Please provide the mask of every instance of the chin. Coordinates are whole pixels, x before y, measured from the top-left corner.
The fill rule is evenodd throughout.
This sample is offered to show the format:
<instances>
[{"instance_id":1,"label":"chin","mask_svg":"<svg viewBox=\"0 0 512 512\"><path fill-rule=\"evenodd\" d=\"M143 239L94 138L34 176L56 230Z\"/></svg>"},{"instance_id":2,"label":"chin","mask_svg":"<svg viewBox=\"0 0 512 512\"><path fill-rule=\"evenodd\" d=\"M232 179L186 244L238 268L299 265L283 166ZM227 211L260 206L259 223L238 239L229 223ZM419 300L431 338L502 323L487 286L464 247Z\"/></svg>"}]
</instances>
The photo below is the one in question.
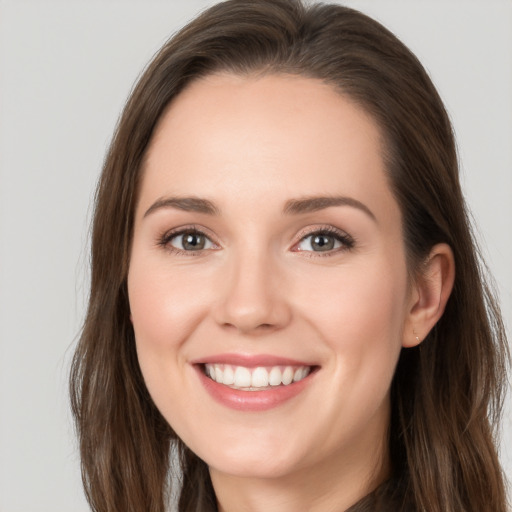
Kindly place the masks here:
<instances>
[{"instance_id":1,"label":"chin","mask_svg":"<svg viewBox=\"0 0 512 512\"><path fill-rule=\"evenodd\" d=\"M207 450L204 454L198 453L211 469L226 474L242 478L260 478L264 479L284 477L299 467L302 456L296 451L288 450L274 446L265 445L256 441L249 440L239 444L233 442L224 444L220 450L216 451Z\"/></svg>"},{"instance_id":2,"label":"chin","mask_svg":"<svg viewBox=\"0 0 512 512\"><path fill-rule=\"evenodd\" d=\"M209 468L220 473L227 474L237 478L260 479L277 479L285 477L291 473L293 469L297 469L295 463L281 460L277 461L271 460L271 457L264 459L260 456L258 457L244 459L240 458L236 460L225 460L217 461L213 464L208 464Z\"/></svg>"}]
</instances>

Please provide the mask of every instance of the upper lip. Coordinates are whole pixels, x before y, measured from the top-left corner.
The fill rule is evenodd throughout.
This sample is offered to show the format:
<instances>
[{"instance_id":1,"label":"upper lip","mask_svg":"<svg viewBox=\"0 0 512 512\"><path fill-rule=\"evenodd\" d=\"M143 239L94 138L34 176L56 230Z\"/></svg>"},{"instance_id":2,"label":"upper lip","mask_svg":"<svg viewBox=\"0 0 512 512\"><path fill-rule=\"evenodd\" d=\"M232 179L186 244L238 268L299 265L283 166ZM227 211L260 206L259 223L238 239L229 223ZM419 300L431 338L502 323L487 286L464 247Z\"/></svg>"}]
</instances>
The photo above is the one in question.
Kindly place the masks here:
<instances>
[{"instance_id":1,"label":"upper lip","mask_svg":"<svg viewBox=\"0 0 512 512\"><path fill-rule=\"evenodd\" d=\"M290 358L267 354L248 354L226 353L208 356L191 361L191 364L229 364L235 366L251 367L274 366L314 366L314 363L302 361Z\"/></svg>"}]
</instances>

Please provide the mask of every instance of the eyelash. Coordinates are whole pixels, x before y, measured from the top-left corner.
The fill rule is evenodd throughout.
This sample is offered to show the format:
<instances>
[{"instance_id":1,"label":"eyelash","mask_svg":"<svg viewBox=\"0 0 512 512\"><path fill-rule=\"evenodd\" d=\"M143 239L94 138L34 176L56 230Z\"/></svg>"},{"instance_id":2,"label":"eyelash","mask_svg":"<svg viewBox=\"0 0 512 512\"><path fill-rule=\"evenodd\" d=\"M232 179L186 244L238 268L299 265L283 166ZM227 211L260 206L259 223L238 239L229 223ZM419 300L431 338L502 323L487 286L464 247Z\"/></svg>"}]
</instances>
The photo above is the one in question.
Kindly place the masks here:
<instances>
[{"instance_id":1,"label":"eyelash","mask_svg":"<svg viewBox=\"0 0 512 512\"><path fill-rule=\"evenodd\" d=\"M327 257L341 252L348 251L354 248L355 244L354 238L347 234L347 233L332 226L326 226L318 229L318 228L300 233L300 241L294 244L294 248L307 239L314 236L325 236L332 237L337 241L341 243L341 247L330 250L324 252L318 251L296 250L302 253L307 257Z\"/></svg>"},{"instance_id":2,"label":"eyelash","mask_svg":"<svg viewBox=\"0 0 512 512\"><path fill-rule=\"evenodd\" d=\"M307 257L325 257L342 252L350 250L355 246L355 239L345 232L331 226L326 226L321 228L318 228L300 233L300 239L292 247L296 247L309 238L315 236L325 236L332 237L337 241L341 243L341 247L330 250L324 252L320 251L296 250L294 252L301 252ZM166 232L158 239L158 245L177 255L193 256L197 256L210 249L202 249L195 251L179 249L171 245L171 241L175 238L187 234L192 234L204 236L208 240L215 246L217 245L205 232L201 227L191 225Z\"/></svg>"},{"instance_id":3,"label":"eyelash","mask_svg":"<svg viewBox=\"0 0 512 512\"><path fill-rule=\"evenodd\" d=\"M203 253L203 250L189 251L177 248L171 245L171 241L175 238L187 234L202 235L214 245L216 245L211 239L211 237L207 235L203 229L197 226L191 225L166 232L159 238L158 245L175 254L189 256L197 256Z\"/></svg>"}]
</instances>

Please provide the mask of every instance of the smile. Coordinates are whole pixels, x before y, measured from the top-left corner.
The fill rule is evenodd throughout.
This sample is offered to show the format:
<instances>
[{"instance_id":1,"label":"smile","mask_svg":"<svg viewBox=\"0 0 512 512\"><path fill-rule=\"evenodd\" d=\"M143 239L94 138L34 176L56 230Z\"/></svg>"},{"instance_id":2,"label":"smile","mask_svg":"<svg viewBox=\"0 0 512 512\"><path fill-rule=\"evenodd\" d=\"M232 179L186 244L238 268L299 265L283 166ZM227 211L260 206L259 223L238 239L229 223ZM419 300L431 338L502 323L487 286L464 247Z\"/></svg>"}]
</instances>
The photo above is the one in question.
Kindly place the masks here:
<instances>
[{"instance_id":1,"label":"smile","mask_svg":"<svg viewBox=\"0 0 512 512\"><path fill-rule=\"evenodd\" d=\"M287 386L295 382L298 382L308 376L311 371L311 366L278 366L264 367L262 366L251 368L226 364L204 364L204 370L206 375L216 382L232 388L247 391L261 391L270 389L280 386Z\"/></svg>"},{"instance_id":2,"label":"smile","mask_svg":"<svg viewBox=\"0 0 512 512\"><path fill-rule=\"evenodd\" d=\"M261 355L218 354L201 360L190 361L195 370L200 383L210 397L223 406L233 410L249 412L269 410L285 404L304 392L313 384L320 369L319 365L271 355Z\"/></svg>"}]
</instances>

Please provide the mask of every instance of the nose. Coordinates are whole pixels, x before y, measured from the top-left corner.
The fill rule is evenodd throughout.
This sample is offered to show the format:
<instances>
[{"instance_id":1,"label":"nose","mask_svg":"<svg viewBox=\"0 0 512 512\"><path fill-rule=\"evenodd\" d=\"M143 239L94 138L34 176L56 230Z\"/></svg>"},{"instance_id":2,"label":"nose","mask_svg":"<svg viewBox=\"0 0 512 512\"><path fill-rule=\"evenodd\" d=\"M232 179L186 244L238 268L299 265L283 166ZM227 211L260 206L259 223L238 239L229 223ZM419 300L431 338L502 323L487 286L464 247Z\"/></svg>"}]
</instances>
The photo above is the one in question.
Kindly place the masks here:
<instances>
[{"instance_id":1,"label":"nose","mask_svg":"<svg viewBox=\"0 0 512 512\"><path fill-rule=\"evenodd\" d=\"M284 282L283 270L279 268L278 262L272 261L271 256L265 254L245 256L241 254L235 261L226 262L226 269L220 289L219 299L213 313L216 321L220 326L233 328L242 333L255 334L274 331L285 327L291 320L291 309Z\"/></svg>"}]
</instances>

